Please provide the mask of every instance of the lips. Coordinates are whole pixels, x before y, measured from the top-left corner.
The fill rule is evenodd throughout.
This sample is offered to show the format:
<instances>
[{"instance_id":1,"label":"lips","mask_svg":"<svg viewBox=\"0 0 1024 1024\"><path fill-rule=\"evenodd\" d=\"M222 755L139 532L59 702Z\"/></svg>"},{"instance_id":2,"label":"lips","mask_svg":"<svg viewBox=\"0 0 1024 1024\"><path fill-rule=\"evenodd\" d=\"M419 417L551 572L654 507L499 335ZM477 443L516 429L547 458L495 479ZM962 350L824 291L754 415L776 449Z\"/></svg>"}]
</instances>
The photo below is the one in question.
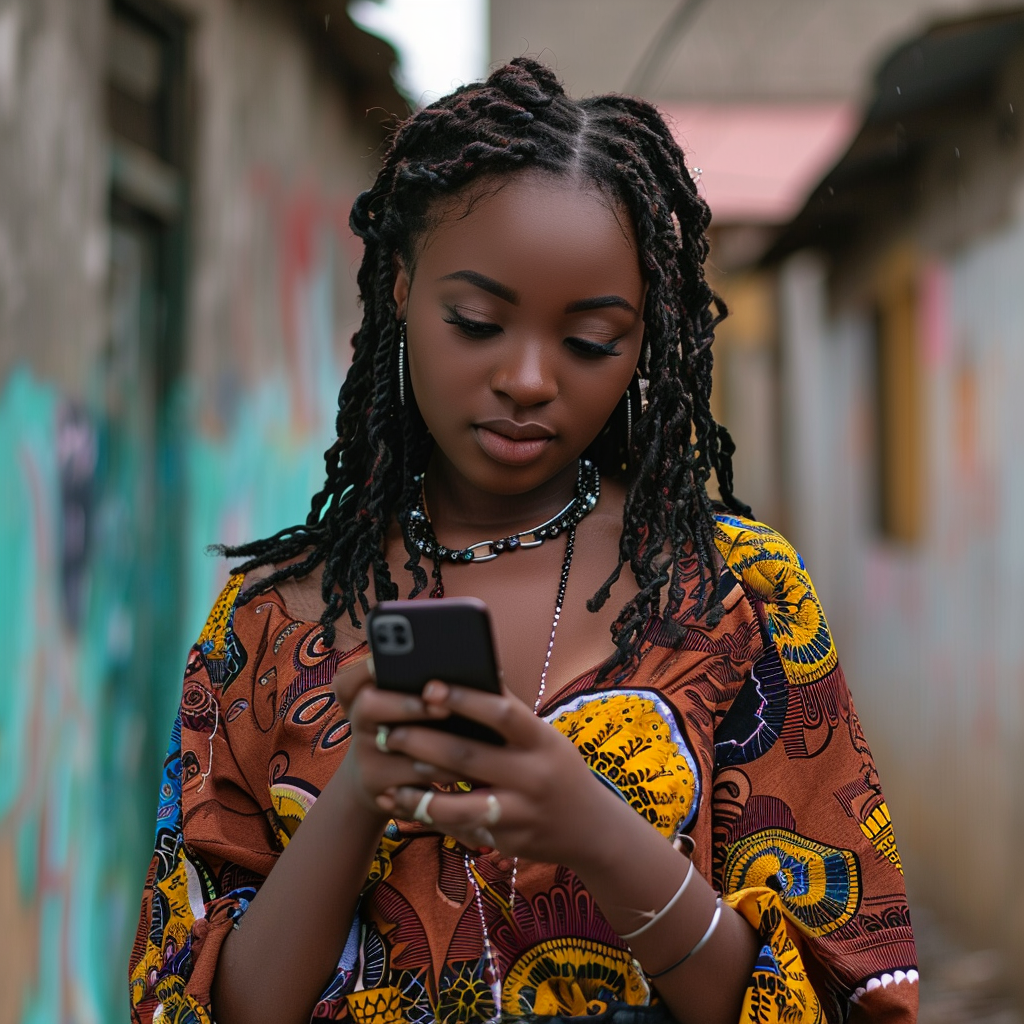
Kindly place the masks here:
<instances>
[{"instance_id":1,"label":"lips","mask_svg":"<svg viewBox=\"0 0 1024 1024\"><path fill-rule=\"evenodd\" d=\"M555 431L545 425L535 422L522 423L509 419L495 419L488 421L482 421L475 426L498 434L514 441L549 439L555 435Z\"/></svg>"},{"instance_id":2,"label":"lips","mask_svg":"<svg viewBox=\"0 0 1024 1024\"><path fill-rule=\"evenodd\" d=\"M541 424L533 423L522 424L509 420L493 420L475 425L474 429L478 442L487 455L499 463L511 466L521 466L529 464L539 457L553 438L555 433Z\"/></svg>"}]
</instances>

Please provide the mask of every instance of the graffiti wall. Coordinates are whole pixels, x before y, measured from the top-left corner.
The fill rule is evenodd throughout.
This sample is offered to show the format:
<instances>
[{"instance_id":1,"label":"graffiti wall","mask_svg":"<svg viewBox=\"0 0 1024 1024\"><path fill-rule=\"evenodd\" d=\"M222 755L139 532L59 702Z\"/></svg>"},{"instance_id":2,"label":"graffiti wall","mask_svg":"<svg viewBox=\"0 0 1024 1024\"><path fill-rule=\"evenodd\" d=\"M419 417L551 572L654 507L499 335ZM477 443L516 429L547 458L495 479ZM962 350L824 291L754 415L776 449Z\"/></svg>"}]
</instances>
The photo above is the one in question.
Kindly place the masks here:
<instances>
[{"instance_id":1,"label":"graffiti wall","mask_svg":"<svg viewBox=\"0 0 1024 1024\"><path fill-rule=\"evenodd\" d=\"M81 144L70 152L56 125L45 138L32 116L65 102L54 60L74 52L76 19L90 20L73 93L103 95L103 3L64 0L43 6L17 0L0 6L0 137L48 140L59 160L39 151L41 183L0 151L0 557L7 585L0 589L0 633L9 666L0 683L0 1024L95 1024L127 1018L127 960L152 841L159 771L177 704L184 658L228 570L206 547L262 536L303 519L322 477L351 336L358 319L354 278L360 251L346 224L352 199L371 177L377 140L352 120L342 82L285 3L185 2L167 5L187 26L195 113L182 305L168 311L159 273L165 249L147 248L152 218L104 198L107 132L98 100L77 122ZM63 221L50 208L71 176L90 185L91 206L68 199ZM34 215L45 228L29 263L17 256L21 225L30 233ZM60 272L69 250L82 262L73 289L60 294ZM183 326L176 339L159 325L177 317ZM162 359L178 367L170 378L153 369Z\"/></svg>"}]
</instances>

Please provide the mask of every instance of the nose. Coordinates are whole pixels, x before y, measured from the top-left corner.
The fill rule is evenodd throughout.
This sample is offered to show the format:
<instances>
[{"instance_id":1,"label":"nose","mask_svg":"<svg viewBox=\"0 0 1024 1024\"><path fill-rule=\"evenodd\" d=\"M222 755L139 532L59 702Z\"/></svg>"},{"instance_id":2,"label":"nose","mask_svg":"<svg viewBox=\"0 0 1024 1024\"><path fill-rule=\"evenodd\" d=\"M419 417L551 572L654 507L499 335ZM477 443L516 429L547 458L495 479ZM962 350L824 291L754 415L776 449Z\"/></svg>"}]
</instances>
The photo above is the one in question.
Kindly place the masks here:
<instances>
[{"instance_id":1,"label":"nose","mask_svg":"<svg viewBox=\"0 0 1024 1024\"><path fill-rule=\"evenodd\" d=\"M558 383L550 355L542 344L533 341L508 346L502 353L502 358L491 376L491 388L497 393L507 395L517 406L525 408L548 403L558 396Z\"/></svg>"}]
</instances>

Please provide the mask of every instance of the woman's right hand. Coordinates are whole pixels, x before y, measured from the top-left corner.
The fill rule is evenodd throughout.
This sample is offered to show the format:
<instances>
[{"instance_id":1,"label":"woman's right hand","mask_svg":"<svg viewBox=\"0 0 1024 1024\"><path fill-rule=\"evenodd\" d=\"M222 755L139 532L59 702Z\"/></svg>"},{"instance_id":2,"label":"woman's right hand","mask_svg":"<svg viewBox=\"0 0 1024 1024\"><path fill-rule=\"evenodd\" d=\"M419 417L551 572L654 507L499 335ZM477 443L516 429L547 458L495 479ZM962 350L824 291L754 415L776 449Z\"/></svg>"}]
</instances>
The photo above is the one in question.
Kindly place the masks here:
<instances>
[{"instance_id":1,"label":"woman's right hand","mask_svg":"<svg viewBox=\"0 0 1024 1024\"><path fill-rule=\"evenodd\" d=\"M212 997L218 1020L230 1022L269 1021L281 1024L308 1022L319 997L339 962L353 916L390 816L375 800L384 788L405 785L425 786L440 778L436 768L424 774L408 756L380 751L376 744L378 726L433 717L418 697L380 691L374 684L367 659L338 670L331 686L352 726L349 747L337 771L310 808L247 909L237 929L229 932L220 955Z\"/></svg>"},{"instance_id":2,"label":"woman's right hand","mask_svg":"<svg viewBox=\"0 0 1024 1024\"><path fill-rule=\"evenodd\" d=\"M370 659L365 659L337 670L331 686L351 725L350 746L338 771L361 804L375 815L386 819L391 816L382 810L376 799L385 791L400 786L426 787L433 783L449 784L458 781L456 776L445 773L433 766L416 761L396 751L382 750L378 743L379 730L400 724L447 717L449 712L435 705L428 705L418 696L379 689L374 683Z\"/></svg>"}]
</instances>

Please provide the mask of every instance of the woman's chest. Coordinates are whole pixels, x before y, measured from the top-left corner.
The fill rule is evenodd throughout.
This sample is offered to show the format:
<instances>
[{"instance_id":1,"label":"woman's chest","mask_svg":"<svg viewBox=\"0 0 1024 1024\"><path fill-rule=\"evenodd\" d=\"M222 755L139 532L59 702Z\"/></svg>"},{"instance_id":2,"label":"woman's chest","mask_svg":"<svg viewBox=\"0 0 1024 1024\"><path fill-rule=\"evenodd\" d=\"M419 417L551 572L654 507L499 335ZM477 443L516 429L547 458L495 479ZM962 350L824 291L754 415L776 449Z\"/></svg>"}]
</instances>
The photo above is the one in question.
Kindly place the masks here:
<instances>
[{"instance_id":1,"label":"woman's chest","mask_svg":"<svg viewBox=\"0 0 1024 1024\"><path fill-rule=\"evenodd\" d=\"M604 582L612 565L595 560L589 551L578 547L570 562L566 540L559 538L538 549L508 553L489 563L442 566L441 577L444 597L474 597L484 602L489 609L496 654L505 686L531 707L543 693L551 696L569 682L599 666L616 653L611 630L623 604L637 591L628 570L602 607L589 611L587 605Z\"/></svg>"}]
</instances>

